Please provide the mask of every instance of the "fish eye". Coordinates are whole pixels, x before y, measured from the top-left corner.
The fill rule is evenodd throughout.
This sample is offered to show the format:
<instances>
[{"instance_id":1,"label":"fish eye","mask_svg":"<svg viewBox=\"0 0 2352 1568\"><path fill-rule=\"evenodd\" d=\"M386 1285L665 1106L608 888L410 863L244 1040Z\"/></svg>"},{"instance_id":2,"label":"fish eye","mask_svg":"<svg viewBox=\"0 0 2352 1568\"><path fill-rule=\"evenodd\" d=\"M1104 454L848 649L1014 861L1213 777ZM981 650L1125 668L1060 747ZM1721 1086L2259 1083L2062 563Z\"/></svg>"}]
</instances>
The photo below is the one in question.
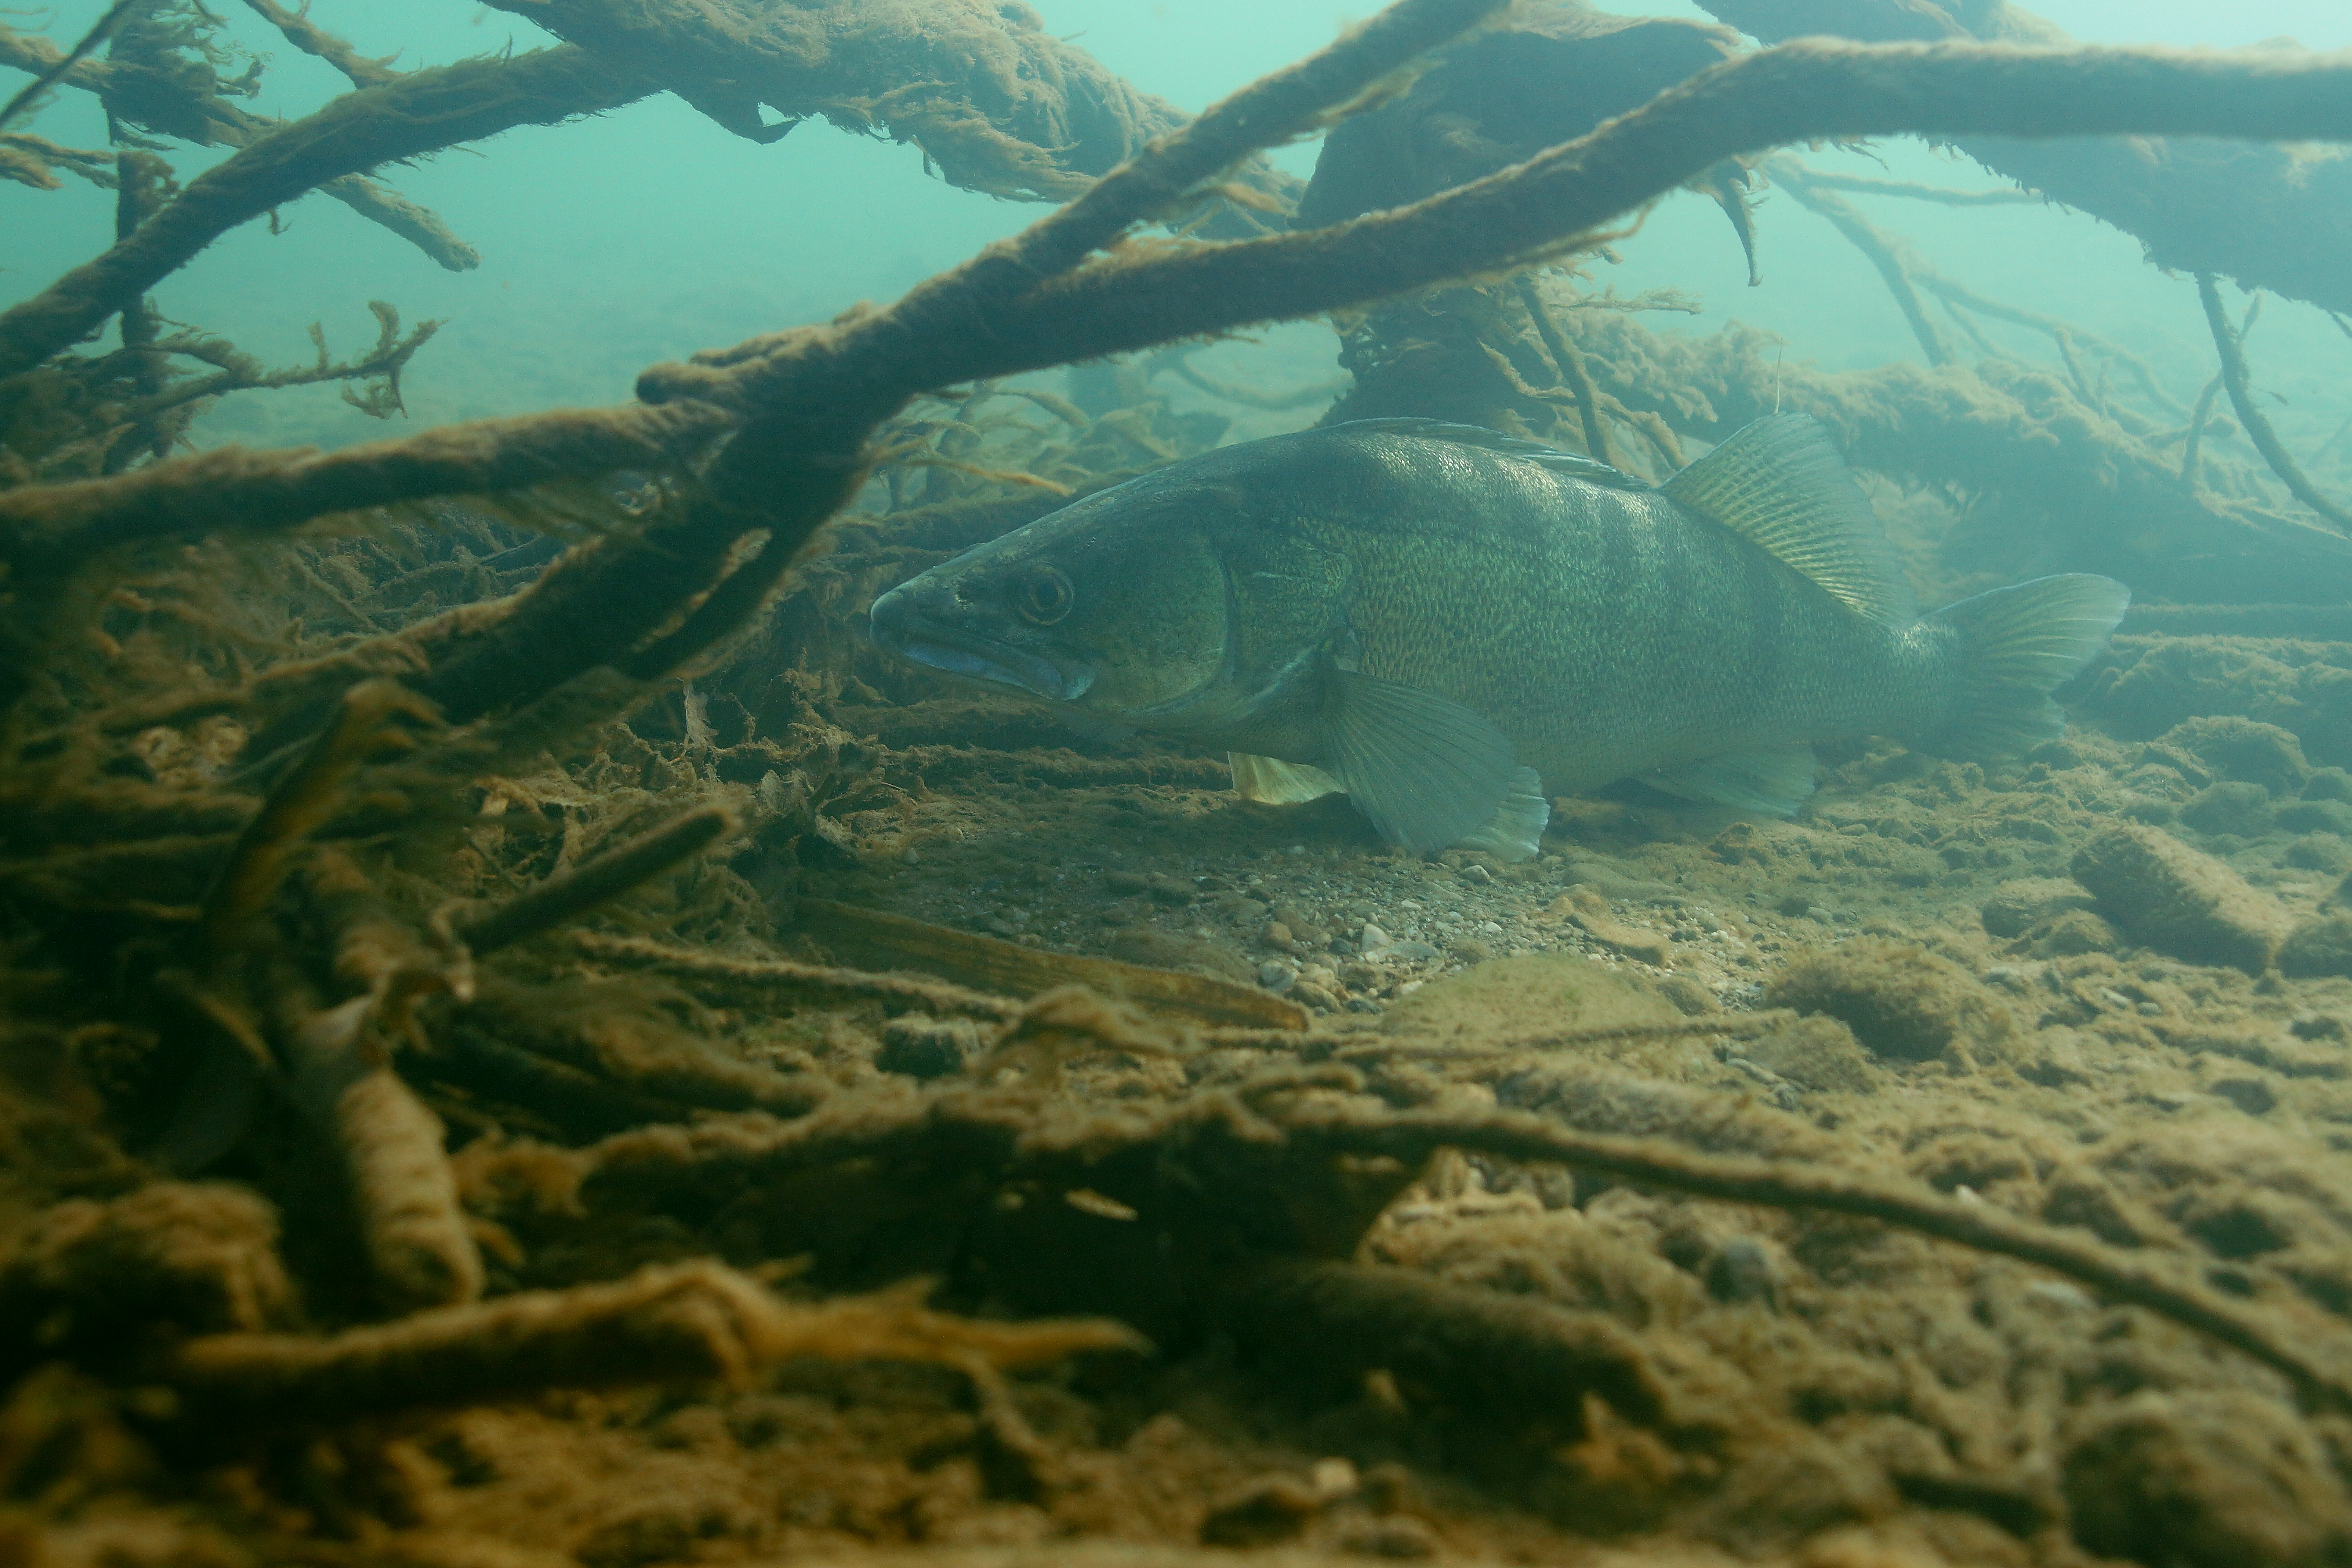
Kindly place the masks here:
<instances>
[{"instance_id":1,"label":"fish eye","mask_svg":"<svg viewBox=\"0 0 2352 1568\"><path fill-rule=\"evenodd\" d=\"M1011 583L1013 606L1022 618L1034 625L1048 626L1066 617L1075 605L1075 587L1061 571L1047 565L1034 565L1022 572Z\"/></svg>"}]
</instances>

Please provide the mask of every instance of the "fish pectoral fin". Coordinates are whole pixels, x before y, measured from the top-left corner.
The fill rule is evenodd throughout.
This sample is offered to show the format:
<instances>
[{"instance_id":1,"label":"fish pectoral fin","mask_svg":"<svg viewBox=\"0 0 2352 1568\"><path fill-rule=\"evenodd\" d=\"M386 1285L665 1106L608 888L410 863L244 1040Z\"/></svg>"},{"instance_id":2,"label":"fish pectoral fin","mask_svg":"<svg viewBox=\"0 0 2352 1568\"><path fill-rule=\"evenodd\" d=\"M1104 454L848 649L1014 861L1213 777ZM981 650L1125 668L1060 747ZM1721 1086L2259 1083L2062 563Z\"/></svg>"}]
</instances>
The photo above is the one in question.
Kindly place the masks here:
<instances>
[{"instance_id":1,"label":"fish pectoral fin","mask_svg":"<svg viewBox=\"0 0 2352 1568\"><path fill-rule=\"evenodd\" d=\"M1748 425L1659 487L1661 494L1737 533L1822 588L1864 619L1897 630L1916 620L1915 600L1884 527L1823 427L1809 416L1791 413L1769 416Z\"/></svg>"},{"instance_id":2,"label":"fish pectoral fin","mask_svg":"<svg viewBox=\"0 0 2352 1568\"><path fill-rule=\"evenodd\" d=\"M1234 789L1243 798L1266 804L1299 804L1344 791L1345 786L1329 773L1318 767L1247 753L1228 752Z\"/></svg>"},{"instance_id":3,"label":"fish pectoral fin","mask_svg":"<svg viewBox=\"0 0 2352 1568\"><path fill-rule=\"evenodd\" d=\"M1488 822L1511 794L1516 770L1513 744L1496 726L1467 708L1436 693L1356 672L1333 670L1319 728L1326 765L1385 840L1418 852L1433 852L1457 844Z\"/></svg>"},{"instance_id":4,"label":"fish pectoral fin","mask_svg":"<svg viewBox=\"0 0 2352 1568\"><path fill-rule=\"evenodd\" d=\"M1533 768L1519 767L1514 772L1507 795L1486 823L1456 842L1455 847L1484 850L1508 863L1532 858L1540 849L1540 836L1549 820L1551 806L1543 793L1540 776Z\"/></svg>"},{"instance_id":5,"label":"fish pectoral fin","mask_svg":"<svg viewBox=\"0 0 2352 1568\"><path fill-rule=\"evenodd\" d=\"M1801 743L1725 753L1704 758L1642 776L1643 783L1691 799L1776 816L1790 816L1813 791L1816 759L1810 745Z\"/></svg>"}]
</instances>

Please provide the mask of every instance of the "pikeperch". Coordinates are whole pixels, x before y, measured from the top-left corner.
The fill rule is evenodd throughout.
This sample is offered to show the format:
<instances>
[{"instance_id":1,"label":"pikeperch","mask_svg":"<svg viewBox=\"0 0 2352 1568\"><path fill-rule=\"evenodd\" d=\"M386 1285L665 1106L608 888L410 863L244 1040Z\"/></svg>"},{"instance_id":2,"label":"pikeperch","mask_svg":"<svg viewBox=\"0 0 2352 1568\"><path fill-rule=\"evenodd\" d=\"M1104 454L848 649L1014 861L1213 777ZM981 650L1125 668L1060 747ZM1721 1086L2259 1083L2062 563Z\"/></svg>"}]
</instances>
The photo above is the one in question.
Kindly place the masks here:
<instances>
[{"instance_id":1,"label":"pikeperch","mask_svg":"<svg viewBox=\"0 0 2352 1568\"><path fill-rule=\"evenodd\" d=\"M2126 611L2128 590L2105 576L2059 574L1987 592L1921 617L1876 516L1823 430L1807 416L1758 420L1655 489L1597 461L1478 428L1412 418L1354 422L1237 445L1186 459L1092 495L925 572L877 599L870 616L877 642L916 664L1104 721L1180 735L1231 752L1236 789L1256 800L1294 801L1344 790L1386 840L1421 852L1471 845L1516 859L1535 853L1552 793L1579 793L1630 775L1684 796L1785 816L1813 789L1812 742L1880 733L1954 758L1990 758L2063 731L2050 690L2092 658Z\"/></svg>"}]
</instances>

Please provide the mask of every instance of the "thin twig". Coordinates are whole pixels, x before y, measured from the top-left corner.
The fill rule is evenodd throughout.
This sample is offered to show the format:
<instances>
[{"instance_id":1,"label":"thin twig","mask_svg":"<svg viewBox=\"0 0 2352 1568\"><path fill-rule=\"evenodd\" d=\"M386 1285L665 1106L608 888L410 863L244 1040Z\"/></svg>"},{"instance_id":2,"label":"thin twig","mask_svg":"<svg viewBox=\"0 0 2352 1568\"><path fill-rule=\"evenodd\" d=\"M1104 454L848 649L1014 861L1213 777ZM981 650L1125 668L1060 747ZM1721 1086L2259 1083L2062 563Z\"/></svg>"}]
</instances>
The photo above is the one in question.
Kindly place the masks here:
<instances>
[{"instance_id":1,"label":"thin twig","mask_svg":"<svg viewBox=\"0 0 2352 1568\"><path fill-rule=\"evenodd\" d=\"M1479 1046L1419 1045L1409 1042L1376 1042L1335 1051L1336 1058L1349 1061L1397 1056L1409 1056L1441 1059L1496 1057L1638 1040L1679 1038L1710 1035L1740 1037L1764 1033L1787 1024L1796 1016L1787 1008L1748 1014L1720 1014L1673 1022L1612 1026L1518 1038Z\"/></svg>"},{"instance_id":2,"label":"thin twig","mask_svg":"<svg viewBox=\"0 0 2352 1568\"><path fill-rule=\"evenodd\" d=\"M1558 327L1532 279L1523 274L1516 280L1519 297L1562 379L1575 396L1589 456L1614 467L1605 426L1601 419L1598 391L1579 350Z\"/></svg>"},{"instance_id":3,"label":"thin twig","mask_svg":"<svg viewBox=\"0 0 2352 1568\"><path fill-rule=\"evenodd\" d=\"M1906 244L1870 223L1850 202L1824 188L1810 169L1793 160L1778 160L1769 165L1774 178L1805 207L1828 220L1872 262L1901 311L1931 365L1939 366L1952 363L1952 351L1918 297L1914 278L1923 269Z\"/></svg>"},{"instance_id":4,"label":"thin twig","mask_svg":"<svg viewBox=\"0 0 2352 1568\"><path fill-rule=\"evenodd\" d=\"M2197 279L2199 293L2221 360L2221 378L2243 429L2269 466L2293 495L2342 533L2352 534L2352 514L2325 496L2305 474L2256 404L2250 386L2249 371L2242 346L2242 332L2231 325L2211 273L2199 273Z\"/></svg>"},{"instance_id":5,"label":"thin twig","mask_svg":"<svg viewBox=\"0 0 2352 1568\"><path fill-rule=\"evenodd\" d=\"M1847 174L1806 166L1809 182L1820 187L1859 194L1894 196L1954 206L1979 206L2016 205L2046 205L2046 198L2035 192L2011 188L1985 191L1971 191Z\"/></svg>"},{"instance_id":6,"label":"thin twig","mask_svg":"<svg viewBox=\"0 0 2352 1568\"><path fill-rule=\"evenodd\" d=\"M476 956L484 955L551 929L636 887L703 850L736 827L734 816L719 806L698 808L551 877L477 919L457 924L455 933Z\"/></svg>"},{"instance_id":7,"label":"thin twig","mask_svg":"<svg viewBox=\"0 0 2352 1568\"><path fill-rule=\"evenodd\" d=\"M644 963L677 974L746 989L805 989L919 1005L934 1012L967 1014L998 1020L1018 1016L1023 1005L1017 1000L937 980L785 960L733 958L661 943L649 939L580 931L571 940L583 951L598 958ZM1298 1040L1296 1032L1268 1030L1263 1034L1292 1044Z\"/></svg>"},{"instance_id":8,"label":"thin twig","mask_svg":"<svg viewBox=\"0 0 2352 1568\"><path fill-rule=\"evenodd\" d=\"M613 70L579 49L562 47L502 58L469 60L396 78L383 85L343 95L310 116L255 137L236 153L197 177L155 217L98 258L75 268L39 293L0 314L0 376L21 372L79 342L129 299L146 292L225 232L329 182L391 162L485 138L521 124L550 122L627 103L651 90L653 84Z\"/></svg>"},{"instance_id":9,"label":"thin twig","mask_svg":"<svg viewBox=\"0 0 2352 1568\"><path fill-rule=\"evenodd\" d=\"M2192 489L2198 485L2202 440L2214 403L2222 387L2223 376L2219 372L2208 381L2198 397L2186 429L2184 449L2179 476L2183 487Z\"/></svg>"},{"instance_id":10,"label":"thin twig","mask_svg":"<svg viewBox=\"0 0 2352 1568\"><path fill-rule=\"evenodd\" d=\"M0 129L5 129L23 109L46 89L68 74L75 66L110 38L121 21L145 0L118 0L78 41L73 47L37 75L34 79L0 107Z\"/></svg>"},{"instance_id":11,"label":"thin twig","mask_svg":"<svg viewBox=\"0 0 2352 1568\"><path fill-rule=\"evenodd\" d=\"M349 44L310 21L307 2L299 12L290 12L272 0L246 0L247 5L278 30L293 46L338 69L357 88L378 86L394 79L401 74L390 68L388 60L362 58Z\"/></svg>"}]
</instances>

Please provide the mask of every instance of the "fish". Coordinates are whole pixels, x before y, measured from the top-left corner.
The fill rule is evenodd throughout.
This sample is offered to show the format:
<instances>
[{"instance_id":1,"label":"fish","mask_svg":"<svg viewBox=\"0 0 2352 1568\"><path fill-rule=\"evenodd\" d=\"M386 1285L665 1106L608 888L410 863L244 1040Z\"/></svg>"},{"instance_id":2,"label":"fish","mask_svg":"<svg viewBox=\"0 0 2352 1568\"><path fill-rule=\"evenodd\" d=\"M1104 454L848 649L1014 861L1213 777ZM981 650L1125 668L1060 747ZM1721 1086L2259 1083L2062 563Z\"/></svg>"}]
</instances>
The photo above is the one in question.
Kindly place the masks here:
<instances>
[{"instance_id":1,"label":"fish","mask_svg":"<svg viewBox=\"0 0 2352 1568\"><path fill-rule=\"evenodd\" d=\"M1215 448L1103 489L922 572L876 598L868 614L873 640L903 661L971 686L1022 694L1083 723L1152 731L1228 752L1239 794L1278 804L1343 792L1385 841L1413 853L1475 847L1514 861L1538 853L1551 801L1631 778L1686 798L1772 817L1793 816L1814 788L1814 743L1879 734L1954 760L1994 760L2063 732L2063 714L2050 693L2094 658L2129 606L2129 589L2106 576L2066 573L1993 589L1922 616L1881 522L1825 429L1808 415L1779 414L1750 423L1657 486L1587 457L1478 427L1418 417L1359 420Z\"/></svg>"}]
</instances>

